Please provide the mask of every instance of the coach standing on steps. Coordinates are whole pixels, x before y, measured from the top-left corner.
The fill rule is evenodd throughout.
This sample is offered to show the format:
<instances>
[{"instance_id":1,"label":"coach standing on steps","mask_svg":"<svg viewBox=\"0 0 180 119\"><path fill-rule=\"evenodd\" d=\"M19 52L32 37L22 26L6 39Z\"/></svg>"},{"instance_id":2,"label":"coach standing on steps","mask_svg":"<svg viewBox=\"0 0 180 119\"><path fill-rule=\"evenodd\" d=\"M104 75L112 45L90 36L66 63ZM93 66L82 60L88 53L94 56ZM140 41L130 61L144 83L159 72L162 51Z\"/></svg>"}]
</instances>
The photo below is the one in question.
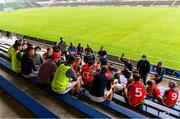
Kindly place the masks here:
<instances>
[{"instance_id":1,"label":"coach standing on steps","mask_svg":"<svg viewBox=\"0 0 180 119\"><path fill-rule=\"evenodd\" d=\"M146 80L147 76L150 71L150 62L146 59L146 55L143 55L141 60L138 61L137 66L137 70L141 76L141 78L143 82L144 85L146 85Z\"/></svg>"}]
</instances>

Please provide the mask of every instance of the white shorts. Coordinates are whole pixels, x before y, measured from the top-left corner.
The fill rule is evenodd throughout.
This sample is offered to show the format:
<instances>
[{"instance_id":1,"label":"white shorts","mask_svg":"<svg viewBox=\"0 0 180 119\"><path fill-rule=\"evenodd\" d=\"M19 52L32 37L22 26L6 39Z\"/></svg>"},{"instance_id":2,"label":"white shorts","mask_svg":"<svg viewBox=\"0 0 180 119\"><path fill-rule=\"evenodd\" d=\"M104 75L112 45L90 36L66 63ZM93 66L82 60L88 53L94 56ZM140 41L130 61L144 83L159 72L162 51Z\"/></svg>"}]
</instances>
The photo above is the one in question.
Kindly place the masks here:
<instances>
[{"instance_id":1,"label":"white shorts","mask_svg":"<svg viewBox=\"0 0 180 119\"><path fill-rule=\"evenodd\" d=\"M93 101L100 103L106 100L106 98L102 97L98 97L94 96L89 93L89 98ZM107 89L105 89L104 93L105 97L108 93Z\"/></svg>"},{"instance_id":2,"label":"white shorts","mask_svg":"<svg viewBox=\"0 0 180 119\"><path fill-rule=\"evenodd\" d=\"M35 71L30 74L28 75L21 74L26 78L32 78L37 77L38 73L38 71Z\"/></svg>"},{"instance_id":3,"label":"white shorts","mask_svg":"<svg viewBox=\"0 0 180 119\"><path fill-rule=\"evenodd\" d=\"M89 93L89 98L93 101L100 103L106 100L104 97L96 97L92 95Z\"/></svg>"}]
</instances>

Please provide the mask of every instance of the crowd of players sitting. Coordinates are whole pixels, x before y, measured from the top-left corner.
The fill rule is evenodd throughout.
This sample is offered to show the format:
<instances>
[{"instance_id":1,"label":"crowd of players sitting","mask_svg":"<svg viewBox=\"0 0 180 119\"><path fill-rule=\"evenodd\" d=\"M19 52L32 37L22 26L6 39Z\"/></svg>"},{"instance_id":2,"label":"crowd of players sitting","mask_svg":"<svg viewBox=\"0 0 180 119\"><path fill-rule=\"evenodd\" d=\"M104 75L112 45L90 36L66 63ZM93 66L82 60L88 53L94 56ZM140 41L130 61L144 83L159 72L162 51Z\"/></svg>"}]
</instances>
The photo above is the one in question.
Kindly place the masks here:
<instances>
[{"instance_id":1,"label":"crowd of players sitting","mask_svg":"<svg viewBox=\"0 0 180 119\"><path fill-rule=\"evenodd\" d=\"M85 49L80 45L80 42L76 48L71 42L69 46L64 42L61 36L60 42L56 42L52 48L47 48L47 52L42 55L40 54L41 48L37 46L36 48L31 44L23 40L16 40L13 46L8 49L8 54L11 59L13 72L14 71L21 74L28 78L36 77L39 86L51 86L52 90L59 94L64 94L70 91L77 95L83 94L84 90L81 90L83 86L89 93L88 95L91 100L98 102L102 102L105 100L112 100L113 93L118 93L124 96L128 104L134 107L141 109L144 102L145 96L150 100L158 100L162 104L168 107L173 107L177 102L179 94L175 82L171 81L169 83L169 88L164 93L162 97L158 85L163 80L164 70L162 66L162 62L158 62L156 70L156 74L154 78L150 80L146 81L147 76L150 71L150 64L145 55L143 55L141 60L139 60L137 64L137 68L134 68L133 64L131 59L125 59L123 53L120 59L125 65L125 68L122 70L112 64L108 64L107 59L107 53L102 45L98 54L99 60L95 60L95 54L89 43ZM127 80L126 86L123 86L121 80L121 75L124 75Z\"/></svg>"}]
</instances>

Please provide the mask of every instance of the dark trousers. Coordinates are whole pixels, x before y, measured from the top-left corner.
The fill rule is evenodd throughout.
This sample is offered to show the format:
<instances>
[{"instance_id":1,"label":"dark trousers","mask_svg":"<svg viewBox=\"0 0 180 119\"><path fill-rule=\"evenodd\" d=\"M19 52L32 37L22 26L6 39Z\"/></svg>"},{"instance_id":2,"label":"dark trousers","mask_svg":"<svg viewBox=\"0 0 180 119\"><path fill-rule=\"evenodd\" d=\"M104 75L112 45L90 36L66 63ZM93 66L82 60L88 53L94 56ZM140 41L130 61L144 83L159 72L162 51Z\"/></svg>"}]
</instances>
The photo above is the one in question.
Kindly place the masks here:
<instances>
[{"instance_id":1,"label":"dark trousers","mask_svg":"<svg viewBox=\"0 0 180 119\"><path fill-rule=\"evenodd\" d=\"M67 56L67 51L64 51L63 54L66 58Z\"/></svg>"},{"instance_id":2,"label":"dark trousers","mask_svg":"<svg viewBox=\"0 0 180 119\"><path fill-rule=\"evenodd\" d=\"M146 75L142 74L144 75L141 75L141 78L144 85L146 85L147 73Z\"/></svg>"}]
</instances>

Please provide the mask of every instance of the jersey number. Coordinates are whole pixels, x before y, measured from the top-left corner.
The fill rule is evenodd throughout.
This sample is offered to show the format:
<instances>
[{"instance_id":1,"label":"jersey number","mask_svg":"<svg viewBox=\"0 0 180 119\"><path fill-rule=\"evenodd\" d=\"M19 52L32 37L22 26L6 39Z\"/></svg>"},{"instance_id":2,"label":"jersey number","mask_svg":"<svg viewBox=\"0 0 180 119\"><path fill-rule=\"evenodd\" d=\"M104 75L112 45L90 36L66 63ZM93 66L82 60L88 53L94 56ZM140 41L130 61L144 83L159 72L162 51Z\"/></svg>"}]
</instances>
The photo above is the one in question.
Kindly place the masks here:
<instances>
[{"instance_id":1,"label":"jersey number","mask_svg":"<svg viewBox=\"0 0 180 119\"><path fill-rule=\"evenodd\" d=\"M83 78L88 79L89 79L89 72L83 72Z\"/></svg>"},{"instance_id":2,"label":"jersey number","mask_svg":"<svg viewBox=\"0 0 180 119\"><path fill-rule=\"evenodd\" d=\"M172 93L172 100L176 100L177 96L177 94L176 93Z\"/></svg>"},{"instance_id":3,"label":"jersey number","mask_svg":"<svg viewBox=\"0 0 180 119\"><path fill-rule=\"evenodd\" d=\"M135 96L137 97L141 97L142 95L142 90L141 92L142 88L136 88L135 91Z\"/></svg>"}]
</instances>

